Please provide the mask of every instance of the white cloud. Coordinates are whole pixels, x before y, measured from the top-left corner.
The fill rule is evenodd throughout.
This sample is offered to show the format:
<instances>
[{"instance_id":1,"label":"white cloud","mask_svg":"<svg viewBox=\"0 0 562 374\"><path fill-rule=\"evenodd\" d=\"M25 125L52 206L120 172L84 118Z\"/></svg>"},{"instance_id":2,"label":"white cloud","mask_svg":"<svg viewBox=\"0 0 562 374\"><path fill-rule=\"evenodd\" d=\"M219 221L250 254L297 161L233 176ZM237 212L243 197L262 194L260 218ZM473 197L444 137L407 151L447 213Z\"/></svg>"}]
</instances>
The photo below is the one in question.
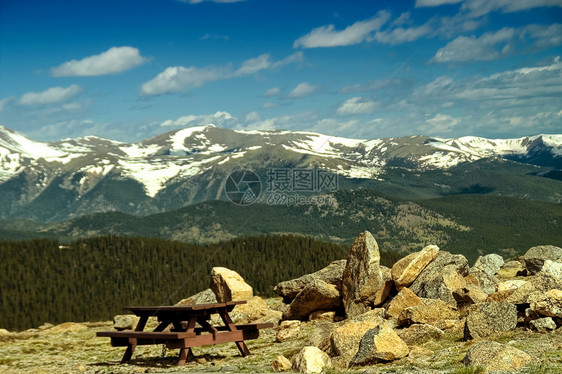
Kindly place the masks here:
<instances>
[{"instance_id":1,"label":"white cloud","mask_svg":"<svg viewBox=\"0 0 562 374\"><path fill-rule=\"evenodd\" d=\"M273 87L264 92L263 96L266 97L268 97L279 96L281 92L281 89L278 87Z\"/></svg>"},{"instance_id":2,"label":"white cloud","mask_svg":"<svg viewBox=\"0 0 562 374\"><path fill-rule=\"evenodd\" d=\"M431 26L427 23L418 27L404 28L400 27L396 28L391 31L382 31L376 32L372 39L382 43L394 45L406 42L411 42L431 33L433 31Z\"/></svg>"},{"instance_id":3,"label":"white cloud","mask_svg":"<svg viewBox=\"0 0 562 374\"><path fill-rule=\"evenodd\" d=\"M75 84L68 87L53 87L41 92L29 92L22 95L19 101L19 104L24 105L29 105L46 104L62 102L68 100L82 92L82 88L78 85Z\"/></svg>"},{"instance_id":4,"label":"white cloud","mask_svg":"<svg viewBox=\"0 0 562 374\"><path fill-rule=\"evenodd\" d=\"M266 102L260 106L262 107L260 108L264 109L268 109L275 108L279 106L279 104L274 102Z\"/></svg>"},{"instance_id":5,"label":"white cloud","mask_svg":"<svg viewBox=\"0 0 562 374\"><path fill-rule=\"evenodd\" d=\"M141 86L141 94L146 95L156 95L180 91L184 87L191 88L198 87L210 82L234 78L254 74L263 70L274 69L292 63L302 62L303 56L302 52L297 52L279 61L273 61L269 54L263 54L255 58L245 60L237 70L233 70L232 65L198 67L194 66L189 67L179 66L169 67L152 79Z\"/></svg>"},{"instance_id":6,"label":"white cloud","mask_svg":"<svg viewBox=\"0 0 562 374\"><path fill-rule=\"evenodd\" d=\"M416 9L417 8L422 7L434 7L443 5L448 4L454 4L462 2L464 0L417 0L415 4Z\"/></svg>"},{"instance_id":7,"label":"white cloud","mask_svg":"<svg viewBox=\"0 0 562 374\"><path fill-rule=\"evenodd\" d=\"M562 7L562 2L559 0L492 0L494 1L486 0L468 0L462 4L462 9L468 11L470 16L477 17L487 14L493 11L500 11L505 13L516 12L541 7Z\"/></svg>"},{"instance_id":8,"label":"white cloud","mask_svg":"<svg viewBox=\"0 0 562 374\"><path fill-rule=\"evenodd\" d=\"M1 112L12 102L14 98L12 97L5 97L7 98L0 99L0 112Z\"/></svg>"},{"instance_id":9,"label":"white cloud","mask_svg":"<svg viewBox=\"0 0 562 374\"><path fill-rule=\"evenodd\" d=\"M51 75L57 77L82 76L94 76L114 74L129 70L144 63L148 60L141 56L138 49L131 47L125 46L123 47L113 47L106 51L100 54L87 57L80 60L71 60L51 69Z\"/></svg>"},{"instance_id":10,"label":"white cloud","mask_svg":"<svg viewBox=\"0 0 562 374\"><path fill-rule=\"evenodd\" d=\"M318 92L319 91L319 87L314 85L312 85L307 82L303 82L299 84L288 94L287 98L300 98L312 95Z\"/></svg>"},{"instance_id":11,"label":"white cloud","mask_svg":"<svg viewBox=\"0 0 562 374\"><path fill-rule=\"evenodd\" d=\"M261 120L261 116L255 111L253 111L246 114L245 119L246 122L255 122Z\"/></svg>"},{"instance_id":12,"label":"white cloud","mask_svg":"<svg viewBox=\"0 0 562 374\"><path fill-rule=\"evenodd\" d=\"M355 23L340 31L335 29L333 24L316 28L307 34L299 38L294 42L293 47L296 48L301 47L306 48L329 47L345 46L358 44L366 40L369 35L374 31L379 30L383 25L389 21L391 15L386 11L379 11L376 17L369 20L355 22Z\"/></svg>"},{"instance_id":13,"label":"white cloud","mask_svg":"<svg viewBox=\"0 0 562 374\"><path fill-rule=\"evenodd\" d=\"M516 53L528 46L534 50L539 50L560 45L562 44L562 24L553 24L548 26L542 25L528 25L517 29L511 28L504 28L500 30L487 32L477 37L460 36L450 42L444 47L438 50L431 62L440 63L462 61L483 61L500 59Z\"/></svg>"},{"instance_id":14,"label":"white cloud","mask_svg":"<svg viewBox=\"0 0 562 374\"><path fill-rule=\"evenodd\" d=\"M206 115L188 115L182 116L175 120L166 120L159 125L162 127L186 127L191 126L213 124L222 127L225 123L237 119L229 113L224 111L218 111L214 114Z\"/></svg>"},{"instance_id":15,"label":"white cloud","mask_svg":"<svg viewBox=\"0 0 562 374\"><path fill-rule=\"evenodd\" d=\"M352 97L344 102L337 110L337 114L342 115L350 115L367 114L373 112L376 107L376 103L367 99L359 97Z\"/></svg>"},{"instance_id":16,"label":"white cloud","mask_svg":"<svg viewBox=\"0 0 562 374\"><path fill-rule=\"evenodd\" d=\"M424 124L420 126L420 130L422 130L424 134L429 135L439 135L452 132L451 131L462 121L447 114L446 114L437 113L434 117L426 120Z\"/></svg>"}]
</instances>

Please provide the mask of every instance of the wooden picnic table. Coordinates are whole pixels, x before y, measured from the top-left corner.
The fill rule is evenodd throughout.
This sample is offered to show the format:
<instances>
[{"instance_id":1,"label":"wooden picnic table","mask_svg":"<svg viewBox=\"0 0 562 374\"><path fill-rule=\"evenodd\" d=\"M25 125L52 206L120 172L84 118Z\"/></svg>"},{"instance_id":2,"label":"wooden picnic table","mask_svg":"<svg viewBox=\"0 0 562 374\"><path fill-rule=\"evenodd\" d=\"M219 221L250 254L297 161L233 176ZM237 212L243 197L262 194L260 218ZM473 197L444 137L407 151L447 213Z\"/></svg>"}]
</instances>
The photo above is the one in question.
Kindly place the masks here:
<instances>
[{"instance_id":1,"label":"wooden picnic table","mask_svg":"<svg viewBox=\"0 0 562 374\"><path fill-rule=\"evenodd\" d=\"M259 338L259 329L273 327L272 323L237 325L233 322L229 314L235 306L246 303L246 301L231 301L222 303L204 304L198 304L186 306L137 306L125 307L124 310L129 310L140 318L134 331L105 331L96 333L100 337L110 337L112 346L126 346L127 348L121 362L126 362L130 360L137 345L163 344L170 349L180 348L178 365L184 365L192 347L231 342L235 342L243 357L251 354L244 341ZM153 331L143 331L150 316L157 317L159 324ZM219 314L224 325L212 325L210 321L213 314ZM170 326L169 331L164 331Z\"/></svg>"}]
</instances>

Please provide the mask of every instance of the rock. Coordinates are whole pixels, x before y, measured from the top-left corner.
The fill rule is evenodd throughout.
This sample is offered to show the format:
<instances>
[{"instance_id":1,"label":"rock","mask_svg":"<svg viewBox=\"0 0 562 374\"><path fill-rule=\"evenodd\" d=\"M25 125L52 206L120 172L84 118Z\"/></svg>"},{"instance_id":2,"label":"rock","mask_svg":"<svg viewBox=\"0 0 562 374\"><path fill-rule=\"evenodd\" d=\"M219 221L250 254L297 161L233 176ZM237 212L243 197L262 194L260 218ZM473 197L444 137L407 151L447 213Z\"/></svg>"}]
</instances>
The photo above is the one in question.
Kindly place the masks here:
<instances>
[{"instance_id":1,"label":"rock","mask_svg":"<svg viewBox=\"0 0 562 374\"><path fill-rule=\"evenodd\" d=\"M509 280L502 282L498 283L497 288L497 292L514 291L529 282L522 280L515 279L513 280Z\"/></svg>"},{"instance_id":2,"label":"rock","mask_svg":"<svg viewBox=\"0 0 562 374\"><path fill-rule=\"evenodd\" d=\"M348 320L344 321L337 327L333 331L331 336L332 350L335 355L344 357L349 363L357 351L361 340L361 339L366 332L371 329L376 327L386 322L382 318L379 319L375 318L366 318L372 320ZM372 314L370 317L374 317Z\"/></svg>"},{"instance_id":3,"label":"rock","mask_svg":"<svg viewBox=\"0 0 562 374\"><path fill-rule=\"evenodd\" d=\"M535 330L539 332L547 332L555 330L557 326L553 319L550 317L543 317L545 318L541 318L534 320L530 321L530 326Z\"/></svg>"},{"instance_id":4,"label":"rock","mask_svg":"<svg viewBox=\"0 0 562 374\"><path fill-rule=\"evenodd\" d=\"M298 337L300 330L300 326L302 322L299 320L285 320L280 323L279 328L276 335L276 342L283 342Z\"/></svg>"},{"instance_id":5,"label":"rock","mask_svg":"<svg viewBox=\"0 0 562 374\"><path fill-rule=\"evenodd\" d=\"M359 322L383 322L386 317L386 312L384 308L377 308L370 310L367 312L360 315L354 317L350 320L348 321Z\"/></svg>"},{"instance_id":6,"label":"rock","mask_svg":"<svg viewBox=\"0 0 562 374\"><path fill-rule=\"evenodd\" d=\"M548 291L543 295L539 297L533 302L530 305L530 309L539 314L544 316L562 318L562 289L553 289Z\"/></svg>"},{"instance_id":7,"label":"rock","mask_svg":"<svg viewBox=\"0 0 562 374\"><path fill-rule=\"evenodd\" d=\"M230 314L231 317L236 324L243 324L263 322L270 322L277 324L282 317L282 313L281 312L270 309L265 300L258 296L253 296L247 300L246 304L237 305Z\"/></svg>"},{"instance_id":8,"label":"rock","mask_svg":"<svg viewBox=\"0 0 562 374\"><path fill-rule=\"evenodd\" d=\"M1 328L0 329L0 335L9 335L10 333L11 332L5 329Z\"/></svg>"},{"instance_id":9,"label":"rock","mask_svg":"<svg viewBox=\"0 0 562 374\"><path fill-rule=\"evenodd\" d=\"M489 275L495 275L500 269L504 262L503 258L499 255L495 254L490 254L478 257L473 266L473 269L479 270Z\"/></svg>"},{"instance_id":10,"label":"rock","mask_svg":"<svg viewBox=\"0 0 562 374\"><path fill-rule=\"evenodd\" d=\"M527 362L531 360L531 356L520 350L513 347L492 341L484 341L469 348L463 360L465 366L477 366L484 367L489 371L513 372L518 370L525 366Z\"/></svg>"},{"instance_id":11,"label":"rock","mask_svg":"<svg viewBox=\"0 0 562 374\"><path fill-rule=\"evenodd\" d=\"M384 266L380 266L383 282L381 287L375 294L373 304L375 307L381 305L386 300L392 289L394 285L391 274L391 269Z\"/></svg>"},{"instance_id":12,"label":"rock","mask_svg":"<svg viewBox=\"0 0 562 374\"><path fill-rule=\"evenodd\" d=\"M541 246L536 246L531 248L522 256L525 264L526 268L530 274L536 274L540 272L546 260L557 261L562 262L562 248L551 245L545 245Z\"/></svg>"},{"instance_id":13,"label":"rock","mask_svg":"<svg viewBox=\"0 0 562 374\"><path fill-rule=\"evenodd\" d=\"M303 373L321 373L327 368L331 367L330 357L327 354L316 347L310 346L306 346L298 353L294 359L292 366L293 370Z\"/></svg>"},{"instance_id":14,"label":"rock","mask_svg":"<svg viewBox=\"0 0 562 374\"><path fill-rule=\"evenodd\" d=\"M481 338L499 334L503 332L509 331L515 328L517 324L517 309L514 304L503 302L486 302L475 306L469 313L465 321L464 338L469 339Z\"/></svg>"},{"instance_id":15,"label":"rock","mask_svg":"<svg viewBox=\"0 0 562 374\"><path fill-rule=\"evenodd\" d=\"M216 296L217 302L238 301L247 300L253 297L253 290L251 286L247 284L241 276L235 271L222 267L214 267L211 271L211 280L210 287Z\"/></svg>"},{"instance_id":16,"label":"rock","mask_svg":"<svg viewBox=\"0 0 562 374\"><path fill-rule=\"evenodd\" d=\"M364 313L373 307L377 293L383 284L383 280L380 265L380 252L376 241L369 231L365 231L359 235L352 245L347 260L342 279L342 295L345 312L348 318Z\"/></svg>"},{"instance_id":17,"label":"rock","mask_svg":"<svg viewBox=\"0 0 562 374\"><path fill-rule=\"evenodd\" d=\"M522 262L516 260L512 260L505 263L495 275L499 277L506 278L513 278L517 276L526 272L526 268Z\"/></svg>"},{"instance_id":18,"label":"rock","mask_svg":"<svg viewBox=\"0 0 562 374\"><path fill-rule=\"evenodd\" d=\"M341 295L335 286L318 279L316 279L306 286L295 298L291 303L288 310L283 315L283 319L295 319L306 320L312 312L319 310L336 309L341 306Z\"/></svg>"},{"instance_id":19,"label":"rock","mask_svg":"<svg viewBox=\"0 0 562 374\"><path fill-rule=\"evenodd\" d=\"M392 279L397 289L400 290L404 287L407 287L413 283L418 276L430 262L434 260L439 252L439 248L434 245L429 245L422 249L421 251L412 253L397 261L393 266L391 271Z\"/></svg>"},{"instance_id":20,"label":"rock","mask_svg":"<svg viewBox=\"0 0 562 374\"><path fill-rule=\"evenodd\" d=\"M469 274L467 278L471 277L476 280L476 283L480 288L483 291L487 294L490 294L496 291L496 285L501 282L499 280L496 276L487 274L483 271L476 269L470 269Z\"/></svg>"},{"instance_id":21,"label":"rock","mask_svg":"<svg viewBox=\"0 0 562 374\"><path fill-rule=\"evenodd\" d=\"M449 327L455 324L451 321L458 321L460 317L459 312L449 304L439 299L422 299L422 304L415 306L405 308L398 320L398 324L402 326L416 323L423 324L429 324L442 329Z\"/></svg>"},{"instance_id":22,"label":"rock","mask_svg":"<svg viewBox=\"0 0 562 374\"><path fill-rule=\"evenodd\" d=\"M213 291L210 288L184 299L180 300L175 306L185 306L189 305L200 304L217 303L216 297Z\"/></svg>"},{"instance_id":23,"label":"rock","mask_svg":"<svg viewBox=\"0 0 562 374\"><path fill-rule=\"evenodd\" d=\"M307 345L314 346L320 349L325 352L332 357L334 355L332 347L331 337L334 330L337 326L335 323L321 322L316 325L313 330L309 336L308 343Z\"/></svg>"},{"instance_id":24,"label":"rock","mask_svg":"<svg viewBox=\"0 0 562 374\"><path fill-rule=\"evenodd\" d=\"M463 309L471 305L480 303L485 301L488 296L489 295L484 292L478 286L471 283L467 283L464 287L458 289L453 292L453 296L456 300L458 309Z\"/></svg>"},{"instance_id":25,"label":"rock","mask_svg":"<svg viewBox=\"0 0 562 374\"><path fill-rule=\"evenodd\" d=\"M557 278L558 279L562 280L562 262L558 262L549 260L546 260L541 270L543 272L551 275Z\"/></svg>"},{"instance_id":26,"label":"rock","mask_svg":"<svg viewBox=\"0 0 562 374\"><path fill-rule=\"evenodd\" d=\"M562 280L543 272L541 272L534 276L525 278L528 282L515 290L507 299L508 302L519 305L520 304L530 304L536 297L541 295L552 289L562 289Z\"/></svg>"},{"instance_id":27,"label":"rock","mask_svg":"<svg viewBox=\"0 0 562 374\"><path fill-rule=\"evenodd\" d=\"M388 324L383 324L367 331L360 341L359 349L351 362L354 365L363 365L381 362L393 361L407 356L409 352L408 346L396 333Z\"/></svg>"},{"instance_id":28,"label":"rock","mask_svg":"<svg viewBox=\"0 0 562 374\"><path fill-rule=\"evenodd\" d=\"M115 329L120 331L125 330L132 330L136 327L139 320L139 319L140 318L135 315L116 315L113 319L113 326Z\"/></svg>"},{"instance_id":29,"label":"rock","mask_svg":"<svg viewBox=\"0 0 562 374\"><path fill-rule=\"evenodd\" d=\"M292 366L290 361L284 356L280 355L281 356L277 356L275 360L273 361L271 365L272 369L276 372L283 372L290 371Z\"/></svg>"},{"instance_id":30,"label":"rock","mask_svg":"<svg viewBox=\"0 0 562 374\"><path fill-rule=\"evenodd\" d=\"M286 299L290 300L294 299L299 292L307 285L317 279L321 280L329 284L335 285L337 289L341 291L341 285L344 269L346 264L346 260L336 260L326 267L314 273L304 275L296 279L281 282L274 287L274 291L280 296Z\"/></svg>"},{"instance_id":31,"label":"rock","mask_svg":"<svg viewBox=\"0 0 562 374\"><path fill-rule=\"evenodd\" d=\"M431 298L440 299L455 306L456 303L452 294L455 289L462 287L466 283L463 277L468 273L468 263L465 257L461 255L453 255L445 251L440 251L435 258L419 275L409 288L413 292L419 296L425 298Z\"/></svg>"},{"instance_id":32,"label":"rock","mask_svg":"<svg viewBox=\"0 0 562 374\"><path fill-rule=\"evenodd\" d=\"M320 310L313 312L309 315L309 320L312 321L319 321L334 322L335 316L336 318L336 312L334 311Z\"/></svg>"},{"instance_id":33,"label":"rock","mask_svg":"<svg viewBox=\"0 0 562 374\"><path fill-rule=\"evenodd\" d=\"M444 334L442 330L434 326L427 324L413 324L407 328L398 330L397 333L404 342L409 346L424 343L432 339L437 340L441 338Z\"/></svg>"},{"instance_id":34,"label":"rock","mask_svg":"<svg viewBox=\"0 0 562 374\"><path fill-rule=\"evenodd\" d=\"M391 301L386 312L386 316L395 320L398 320L401 314L405 308L418 305L422 305L421 299L408 288L403 288Z\"/></svg>"}]
</instances>

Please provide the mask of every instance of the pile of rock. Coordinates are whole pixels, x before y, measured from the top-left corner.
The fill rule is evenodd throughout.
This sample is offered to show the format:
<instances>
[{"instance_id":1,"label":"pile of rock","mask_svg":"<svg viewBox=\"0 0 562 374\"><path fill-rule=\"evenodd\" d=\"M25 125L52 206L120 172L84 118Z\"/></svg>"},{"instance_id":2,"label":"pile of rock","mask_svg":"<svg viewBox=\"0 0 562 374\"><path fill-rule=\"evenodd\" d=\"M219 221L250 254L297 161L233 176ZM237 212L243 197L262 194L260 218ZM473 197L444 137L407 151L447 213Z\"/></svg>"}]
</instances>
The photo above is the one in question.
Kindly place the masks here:
<instances>
[{"instance_id":1,"label":"pile of rock","mask_svg":"<svg viewBox=\"0 0 562 374\"><path fill-rule=\"evenodd\" d=\"M341 368L398 360L407 356L412 351L424 350L417 346L431 339L439 339L446 329L461 332L466 340L478 339L483 341L471 347L464 360L465 364L488 366L490 370L517 370L530 360L530 356L520 350L487 340L520 326L542 332L559 329L562 324L562 249L554 246L533 247L517 261L505 262L501 256L494 254L479 257L471 268L464 256L442 251L435 245L428 246L399 260L390 270L380 265L380 255L376 239L367 230L356 239L346 260L335 261L326 268L296 279L279 283L274 289L287 303L276 341L285 341L297 335L301 323L320 320L308 346L293 360L292 369L304 372L320 372L330 365ZM312 370L310 362L316 363Z\"/></svg>"}]
</instances>

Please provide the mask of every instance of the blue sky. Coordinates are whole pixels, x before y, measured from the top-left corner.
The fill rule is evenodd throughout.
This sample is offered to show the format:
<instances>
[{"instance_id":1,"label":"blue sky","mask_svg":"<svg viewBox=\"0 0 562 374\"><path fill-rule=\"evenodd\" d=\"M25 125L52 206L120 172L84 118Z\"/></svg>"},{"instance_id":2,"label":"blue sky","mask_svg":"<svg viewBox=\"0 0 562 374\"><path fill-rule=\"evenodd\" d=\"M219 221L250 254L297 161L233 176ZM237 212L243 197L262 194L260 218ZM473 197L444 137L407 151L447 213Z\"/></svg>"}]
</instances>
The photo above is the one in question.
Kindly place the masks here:
<instances>
[{"instance_id":1,"label":"blue sky","mask_svg":"<svg viewBox=\"0 0 562 374\"><path fill-rule=\"evenodd\" d=\"M562 133L562 4L562 0L493 0L313 1L227 0L63 1L1 0L0 5L0 124L39 140L56 140L69 137L92 135L132 142L179 128L211 123L231 129L284 129L313 131L340 136L363 138L393 137L420 134L447 138L469 135L497 138L519 137L541 133Z\"/></svg>"}]
</instances>

